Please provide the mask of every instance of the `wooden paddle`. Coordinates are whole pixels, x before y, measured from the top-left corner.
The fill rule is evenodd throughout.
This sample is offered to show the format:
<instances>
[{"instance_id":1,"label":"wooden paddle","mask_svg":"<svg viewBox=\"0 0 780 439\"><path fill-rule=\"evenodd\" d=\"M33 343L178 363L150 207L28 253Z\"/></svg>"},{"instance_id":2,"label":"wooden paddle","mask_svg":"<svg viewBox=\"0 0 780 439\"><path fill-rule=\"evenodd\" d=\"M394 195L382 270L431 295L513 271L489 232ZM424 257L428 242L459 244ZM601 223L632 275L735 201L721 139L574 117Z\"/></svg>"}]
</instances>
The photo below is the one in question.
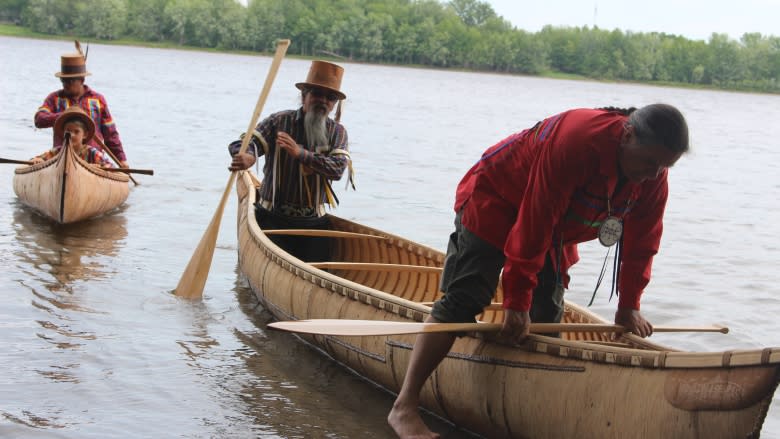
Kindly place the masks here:
<instances>
[{"instance_id":1,"label":"wooden paddle","mask_svg":"<svg viewBox=\"0 0 780 439\"><path fill-rule=\"evenodd\" d=\"M0 158L0 163L16 164L33 165L32 161L18 160L2 158Z\"/></svg>"},{"instance_id":2,"label":"wooden paddle","mask_svg":"<svg viewBox=\"0 0 780 439\"><path fill-rule=\"evenodd\" d=\"M222 215L228 197L236 177L236 172L231 172L228 182L217 209L213 217L179 281L174 293L182 297L190 299L197 299L202 298L202 294L209 271L215 247ZM254 129L280 65L290 43L288 39L278 41L275 55L273 59L261 93L259 97L247 130L238 153L243 153L247 150L251 137L251 133Z\"/></svg>"},{"instance_id":3,"label":"wooden paddle","mask_svg":"<svg viewBox=\"0 0 780 439\"><path fill-rule=\"evenodd\" d=\"M312 319L310 320L284 321L267 324L269 328L291 332L326 335L351 336L375 336L443 332L498 332L503 324L493 323L432 323L365 320L331 319ZM531 323L530 333L586 332L614 332L618 333L627 332L622 325L607 324L568 323ZM719 326L703 327L665 327L661 326L652 328L654 332L713 332L728 333L728 328Z\"/></svg>"},{"instance_id":4,"label":"wooden paddle","mask_svg":"<svg viewBox=\"0 0 780 439\"><path fill-rule=\"evenodd\" d=\"M125 168L100 168L106 171L114 172L131 173L135 173L149 175L154 175L154 171L151 169L145 169Z\"/></svg>"},{"instance_id":5,"label":"wooden paddle","mask_svg":"<svg viewBox=\"0 0 780 439\"><path fill-rule=\"evenodd\" d=\"M93 137L97 144L113 159L117 166L121 168L120 162L117 158L113 153L97 135L94 135ZM130 180L137 186L139 183L131 176L129 176Z\"/></svg>"},{"instance_id":6,"label":"wooden paddle","mask_svg":"<svg viewBox=\"0 0 780 439\"><path fill-rule=\"evenodd\" d=\"M122 168L100 168L107 171L115 172L132 173L136 173L149 175L153 175L155 172L151 169L144 169ZM32 165L35 164L31 161L19 160L0 158L0 163L22 164L25 165Z\"/></svg>"}]
</instances>

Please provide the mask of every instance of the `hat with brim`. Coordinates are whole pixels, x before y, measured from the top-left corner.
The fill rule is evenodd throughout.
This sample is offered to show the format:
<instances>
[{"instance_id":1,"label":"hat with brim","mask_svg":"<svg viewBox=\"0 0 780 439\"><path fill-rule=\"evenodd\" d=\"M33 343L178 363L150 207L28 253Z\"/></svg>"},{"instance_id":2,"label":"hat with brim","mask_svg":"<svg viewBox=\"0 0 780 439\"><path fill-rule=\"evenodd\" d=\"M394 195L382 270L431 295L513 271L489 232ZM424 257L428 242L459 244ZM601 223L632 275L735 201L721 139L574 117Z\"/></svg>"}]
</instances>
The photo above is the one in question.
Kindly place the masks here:
<instances>
[{"instance_id":1,"label":"hat with brim","mask_svg":"<svg viewBox=\"0 0 780 439\"><path fill-rule=\"evenodd\" d=\"M63 137L64 133L64 126L69 122L75 120L81 121L87 129L83 141L85 144L91 140L95 132L95 124L88 114L80 107L75 105L69 107L59 115L54 124L54 134L58 137Z\"/></svg>"},{"instance_id":2,"label":"hat with brim","mask_svg":"<svg viewBox=\"0 0 780 439\"><path fill-rule=\"evenodd\" d=\"M61 56L61 71L56 73L55 76L61 78L82 78L92 74L86 70L86 61L84 56L79 53L73 53L71 54L65 54Z\"/></svg>"},{"instance_id":3,"label":"hat with brim","mask_svg":"<svg viewBox=\"0 0 780 439\"><path fill-rule=\"evenodd\" d=\"M328 90L338 95L340 100L346 99L346 95L340 90L341 83L344 70L341 66L325 61L312 61L312 63L305 82L301 82L294 84L298 89L302 90L308 87L316 87Z\"/></svg>"}]
</instances>

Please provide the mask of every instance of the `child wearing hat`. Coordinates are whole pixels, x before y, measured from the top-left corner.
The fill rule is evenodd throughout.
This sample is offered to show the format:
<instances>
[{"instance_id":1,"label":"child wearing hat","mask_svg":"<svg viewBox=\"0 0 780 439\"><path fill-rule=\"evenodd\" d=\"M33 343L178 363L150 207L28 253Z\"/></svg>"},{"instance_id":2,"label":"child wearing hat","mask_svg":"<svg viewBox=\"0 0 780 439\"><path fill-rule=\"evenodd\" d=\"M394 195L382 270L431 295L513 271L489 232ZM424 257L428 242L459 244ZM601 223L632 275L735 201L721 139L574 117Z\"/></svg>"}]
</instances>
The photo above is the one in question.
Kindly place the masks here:
<instances>
[{"instance_id":1,"label":"child wearing hat","mask_svg":"<svg viewBox=\"0 0 780 439\"><path fill-rule=\"evenodd\" d=\"M64 111L56 120L54 126L54 133L55 137L63 138L65 142L31 159L33 164L42 162L50 159L56 156L61 150L63 145L66 144L75 150L77 155L88 163L98 165L104 168L112 168L114 166L105 153L99 149L90 145L89 142L93 137L95 129L95 125L91 118L78 106L71 106Z\"/></svg>"}]
</instances>

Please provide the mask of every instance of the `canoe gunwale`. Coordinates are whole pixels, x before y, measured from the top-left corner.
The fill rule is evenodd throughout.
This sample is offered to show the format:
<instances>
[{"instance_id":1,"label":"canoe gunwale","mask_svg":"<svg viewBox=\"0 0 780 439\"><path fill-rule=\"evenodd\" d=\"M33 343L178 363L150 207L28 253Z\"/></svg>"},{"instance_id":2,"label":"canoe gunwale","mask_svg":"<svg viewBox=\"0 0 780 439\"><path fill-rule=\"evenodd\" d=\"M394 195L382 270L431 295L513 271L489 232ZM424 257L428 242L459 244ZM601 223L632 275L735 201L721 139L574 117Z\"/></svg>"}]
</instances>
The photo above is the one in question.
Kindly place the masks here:
<instances>
[{"instance_id":1,"label":"canoe gunwale","mask_svg":"<svg viewBox=\"0 0 780 439\"><path fill-rule=\"evenodd\" d=\"M102 178L122 182L129 182L129 176L125 174L103 170L101 167L91 164L85 161L75 153L70 156L74 159L74 163L76 163L89 172ZM64 156L62 153L66 148L62 148L59 153L50 159L43 162L27 166L22 166L15 168L15 173L21 175L36 172L40 170L57 164ZM72 150L70 147L66 149Z\"/></svg>"}]
</instances>

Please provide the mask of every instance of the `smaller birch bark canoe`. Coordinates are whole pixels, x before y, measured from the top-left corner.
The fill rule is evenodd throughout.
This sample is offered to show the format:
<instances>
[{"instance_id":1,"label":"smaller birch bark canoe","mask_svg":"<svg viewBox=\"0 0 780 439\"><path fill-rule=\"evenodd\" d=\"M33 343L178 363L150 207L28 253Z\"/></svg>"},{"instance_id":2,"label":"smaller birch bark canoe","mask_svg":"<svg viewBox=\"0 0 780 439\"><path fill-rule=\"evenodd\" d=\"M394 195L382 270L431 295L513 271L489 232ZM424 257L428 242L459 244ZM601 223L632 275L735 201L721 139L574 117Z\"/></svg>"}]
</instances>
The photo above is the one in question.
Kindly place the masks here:
<instances>
[{"instance_id":1,"label":"smaller birch bark canoe","mask_svg":"<svg viewBox=\"0 0 780 439\"><path fill-rule=\"evenodd\" d=\"M678 438L707 439L758 438L780 379L780 347L712 352L687 352L624 333L613 339L614 331L562 331L560 339L532 333L522 346L501 345L491 337L469 332L456 340L451 350L426 383L421 393L421 406L461 427L489 438ZM437 250L336 216L330 216L334 231L261 231L254 217L257 178L248 170L237 178L239 267L258 299L279 320L344 319L422 323L430 312L429 304L440 296L438 287L445 254ZM396 394L400 390L415 340L415 334L375 335L332 335L300 333L298 337L375 384ZM309 264L292 256L270 241L270 235L285 234L331 237L330 261ZM607 321L580 306L566 302L563 323L609 325ZM482 323L501 324L504 310L490 305L478 318ZM501 302L503 293L499 287L494 300Z\"/></svg>"},{"instance_id":2,"label":"smaller birch bark canoe","mask_svg":"<svg viewBox=\"0 0 780 439\"><path fill-rule=\"evenodd\" d=\"M129 194L128 175L104 170L83 160L69 146L64 146L56 156L44 162L33 165L16 168L13 180L14 191L22 203L34 209L43 215L61 224L73 223L102 215L118 207L125 202Z\"/></svg>"}]
</instances>

